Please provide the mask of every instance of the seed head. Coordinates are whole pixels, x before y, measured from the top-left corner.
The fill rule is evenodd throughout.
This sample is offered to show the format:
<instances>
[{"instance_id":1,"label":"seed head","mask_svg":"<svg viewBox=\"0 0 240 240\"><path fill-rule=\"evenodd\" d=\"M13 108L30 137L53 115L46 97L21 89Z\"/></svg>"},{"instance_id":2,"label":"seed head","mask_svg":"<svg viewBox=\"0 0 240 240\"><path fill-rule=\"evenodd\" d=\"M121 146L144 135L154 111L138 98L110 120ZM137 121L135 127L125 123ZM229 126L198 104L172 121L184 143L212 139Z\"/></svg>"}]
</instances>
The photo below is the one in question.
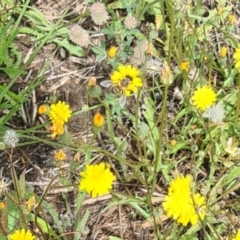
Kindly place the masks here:
<instances>
[{"instance_id":1,"label":"seed head","mask_svg":"<svg viewBox=\"0 0 240 240\"><path fill-rule=\"evenodd\" d=\"M94 23L98 25L102 25L108 21L109 17L108 13L104 4L99 2L97 2L93 4L92 5L90 8L90 15Z\"/></svg>"},{"instance_id":2,"label":"seed head","mask_svg":"<svg viewBox=\"0 0 240 240\"><path fill-rule=\"evenodd\" d=\"M80 26L75 24L75 25L72 26L69 32L69 39L74 43L82 47L87 47L89 44L90 43L89 36L88 32L85 30Z\"/></svg>"},{"instance_id":3,"label":"seed head","mask_svg":"<svg viewBox=\"0 0 240 240\"><path fill-rule=\"evenodd\" d=\"M124 25L126 29L133 29L137 27L137 19L135 17L131 16L127 16L124 20Z\"/></svg>"},{"instance_id":4,"label":"seed head","mask_svg":"<svg viewBox=\"0 0 240 240\"><path fill-rule=\"evenodd\" d=\"M3 168L1 168L0 173L0 197L5 193L8 191L9 191L9 185L11 185L12 181L13 180L9 180L9 179L2 176L3 170Z\"/></svg>"},{"instance_id":5,"label":"seed head","mask_svg":"<svg viewBox=\"0 0 240 240\"><path fill-rule=\"evenodd\" d=\"M3 141L5 145L10 147L15 148L16 144L19 142L19 138L17 133L14 130L10 129L11 130L7 130L4 135L3 137Z\"/></svg>"},{"instance_id":6,"label":"seed head","mask_svg":"<svg viewBox=\"0 0 240 240\"><path fill-rule=\"evenodd\" d=\"M133 51L133 55L131 59L131 63L136 67L140 65L145 64L146 56L145 56L148 46L148 42L146 41L140 41L140 43L139 41L135 47L134 47Z\"/></svg>"},{"instance_id":7,"label":"seed head","mask_svg":"<svg viewBox=\"0 0 240 240\"><path fill-rule=\"evenodd\" d=\"M222 104L218 103L219 104L215 104L208 108L207 108L203 114L203 116L210 119L213 123L222 122L225 116L224 108Z\"/></svg>"},{"instance_id":8,"label":"seed head","mask_svg":"<svg viewBox=\"0 0 240 240\"><path fill-rule=\"evenodd\" d=\"M153 77L155 76L159 76L161 73L163 66L163 62L156 58L151 58L147 60L146 65L146 74Z\"/></svg>"}]
</instances>

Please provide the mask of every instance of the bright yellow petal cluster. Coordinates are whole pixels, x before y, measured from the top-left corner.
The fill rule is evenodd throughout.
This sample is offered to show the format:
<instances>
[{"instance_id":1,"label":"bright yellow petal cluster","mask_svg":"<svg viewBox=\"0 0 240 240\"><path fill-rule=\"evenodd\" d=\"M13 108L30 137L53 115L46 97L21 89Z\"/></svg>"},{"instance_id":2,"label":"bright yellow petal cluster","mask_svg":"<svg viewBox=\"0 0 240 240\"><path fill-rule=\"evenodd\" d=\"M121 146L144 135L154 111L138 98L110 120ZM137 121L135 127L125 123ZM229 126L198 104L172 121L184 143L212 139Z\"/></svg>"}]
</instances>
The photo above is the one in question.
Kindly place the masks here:
<instances>
[{"instance_id":1,"label":"bright yellow petal cluster","mask_svg":"<svg viewBox=\"0 0 240 240\"><path fill-rule=\"evenodd\" d=\"M35 235L34 237L28 229L27 231L24 229L20 229L22 230L17 230L12 234L9 236L9 240L33 240L35 239Z\"/></svg>"},{"instance_id":2,"label":"bright yellow petal cluster","mask_svg":"<svg viewBox=\"0 0 240 240\"><path fill-rule=\"evenodd\" d=\"M167 212L167 216L171 217L179 223L185 226L189 223L194 225L198 222L199 218L204 219L206 213L205 212L206 207L205 202L205 198L198 193L193 195L192 196L191 189L191 183L192 179L190 175L185 176L187 177L180 176L172 181L168 190L168 194L165 198L165 200L163 203L163 209Z\"/></svg>"},{"instance_id":3,"label":"bright yellow petal cluster","mask_svg":"<svg viewBox=\"0 0 240 240\"><path fill-rule=\"evenodd\" d=\"M234 53L233 56L234 61L235 65L235 69L236 67L240 72L240 48L237 48Z\"/></svg>"},{"instance_id":4,"label":"bright yellow petal cluster","mask_svg":"<svg viewBox=\"0 0 240 240\"><path fill-rule=\"evenodd\" d=\"M188 72L189 68L189 64L191 64L187 61L184 61L183 63L182 61L179 67L181 71L185 71Z\"/></svg>"},{"instance_id":5,"label":"bright yellow petal cluster","mask_svg":"<svg viewBox=\"0 0 240 240\"><path fill-rule=\"evenodd\" d=\"M68 121L71 116L72 112L69 108L69 105L64 102L59 101L59 102L55 104L51 104L49 114L49 116L53 124L51 128L52 132L52 138L53 138L58 135L62 135L64 132L64 124L68 122Z\"/></svg>"},{"instance_id":6,"label":"bright yellow petal cluster","mask_svg":"<svg viewBox=\"0 0 240 240\"><path fill-rule=\"evenodd\" d=\"M134 67L130 65L125 65L127 66L125 66L123 65L119 66L117 71L114 71L112 75L111 74L111 78L113 85L122 87L123 92L126 96L130 96L131 93L133 93L137 92L138 88L138 87L142 87L143 83L142 84L142 79L139 77L140 73L140 71ZM123 81L125 81L128 80L128 82L127 86L123 86Z\"/></svg>"},{"instance_id":7,"label":"bright yellow petal cluster","mask_svg":"<svg viewBox=\"0 0 240 240\"><path fill-rule=\"evenodd\" d=\"M240 231L239 229L235 237L231 239L234 240L240 240Z\"/></svg>"},{"instance_id":8,"label":"bright yellow petal cluster","mask_svg":"<svg viewBox=\"0 0 240 240\"><path fill-rule=\"evenodd\" d=\"M99 196L104 195L109 193L109 192L112 188L112 184L115 179L116 181L116 177L112 174L108 165L104 163L99 163L101 164L90 165L86 165L86 170L79 174L82 178L79 185L79 189L80 191L84 190L90 195L94 198L99 195Z\"/></svg>"},{"instance_id":9,"label":"bright yellow petal cluster","mask_svg":"<svg viewBox=\"0 0 240 240\"><path fill-rule=\"evenodd\" d=\"M112 46L111 47L108 51L108 55L110 58L114 58L116 56L117 48L118 47Z\"/></svg>"},{"instance_id":10,"label":"bright yellow petal cluster","mask_svg":"<svg viewBox=\"0 0 240 240\"><path fill-rule=\"evenodd\" d=\"M202 88L197 89L194 93L192 97L193 103L194 106L199 109L203 111L207 108L211 106L215 101L216 103L216 96L215 92L211 88L207 86L203 86Z\"/></svg>"},{"instance_id":11,"label":"bright yellow petal cluster","mask_svg":"<svg viewBox=\"0 0 240 240\"><path fill-rule=\"evenodd\" d=\"M27 211L30 212L33 208L36 203L36 200L34 195L31 197L30 197L26 203L27 207Z\"/></svg>"},{"instance_id":12,"label":"bright yellow petal cluster","mask_svg":"<svg viewBox=\"0 0 240 240\"><path fill-rule=\"evenodd\" d=\"M72 112L69 108L69 105L64 102L59 101L59 102L55 104L51 104L50 109L49 116L53 123L54 122L59 122L63 124L67 122L68 122L68 120L71 116Z\"/></svg>"}]
</instances>

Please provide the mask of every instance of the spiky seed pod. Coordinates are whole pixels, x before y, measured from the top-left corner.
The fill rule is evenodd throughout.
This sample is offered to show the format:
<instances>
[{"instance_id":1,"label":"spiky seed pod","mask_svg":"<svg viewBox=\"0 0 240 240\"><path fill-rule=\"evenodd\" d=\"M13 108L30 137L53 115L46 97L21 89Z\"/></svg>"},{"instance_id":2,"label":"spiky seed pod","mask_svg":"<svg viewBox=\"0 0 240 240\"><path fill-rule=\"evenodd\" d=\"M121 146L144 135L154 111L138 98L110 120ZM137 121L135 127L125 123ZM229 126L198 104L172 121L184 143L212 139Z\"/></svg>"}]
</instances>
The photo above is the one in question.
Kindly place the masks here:
<instances>
[{"instance_id":1,"label":"spiky seed pod","mask_svg":"<svg viewBox=\"0 0 240 240\"><path fill-rule=\"evenodd\" d=\"M90 10L90 15L94 23L98 25L103 25L105 23L109 20L109 16L105 6L103 3L97 2L93 4L92 4L89 10Z\"/></svg>"},{"instance_id":2,"label":"spiky seed pod","mask_svg":"<svg viewBox=\"0 0 240 240\"><path fill-rule=\"evenodd\" d=\"M69 35L69 39L74 43L77 45L81 46L82 47L87 47L89 44L90 43L89 36L88 32L85 30L80 26L75 24L76 25L74 25L70 28Z\"/></svg>"},{"instance_id":3,"label":"spiky seed pod","mask_svg":"<svg viewBox=\"0 0 240 240\"><path fill-rule=\"evenodd\" d=\"M131 16L127 16L124 20L124 25L126 29L133 29L137 27L137 19L135 17Z\"/></svg>"}]
</instances>

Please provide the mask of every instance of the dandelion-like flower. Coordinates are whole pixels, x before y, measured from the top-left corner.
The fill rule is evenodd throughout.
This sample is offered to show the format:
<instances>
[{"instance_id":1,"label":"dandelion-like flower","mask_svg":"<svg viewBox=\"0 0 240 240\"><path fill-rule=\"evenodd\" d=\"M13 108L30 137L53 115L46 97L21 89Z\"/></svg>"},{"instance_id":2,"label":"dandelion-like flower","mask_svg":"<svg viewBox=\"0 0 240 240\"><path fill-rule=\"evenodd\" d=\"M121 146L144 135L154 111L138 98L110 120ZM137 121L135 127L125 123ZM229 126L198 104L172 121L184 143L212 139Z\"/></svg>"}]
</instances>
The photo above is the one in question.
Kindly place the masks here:
<instances>
[{"instance_id":1,"label":"dandelion-like flower","mask_svg":"<svg viewBox=\"0 0 240 240\"><path fill-rule=\"evenodd\" d=\"M104 195L109 193L109 192L112 188L112 184L116 179L116 178L112 173L108 164L102 163L98 164L92 165L86 165L86 169L79 175L83 178L80 180L79 189L80 191L84 190L90 195L94 198L99 195L99 196Z\"/></svg>"},{"instance_id":2,"label":"dandelion-like flower","mask_svg":"<svg viewBox=\"0 0 240 240\"><path fill-rule=\"evenodd\" d=\"M36 237L32 235L32 233L28 230L22 229L20 230L16 230L13 234L9 235L9 240L35 240L36 238Z\"/></svg>"},{"instance_id":3,"label":"dandelion-like flower","mask_svg":"<svg viewBox=\"0 0 240 240\"><path fill-rule=\"evenodd\" d=\"M192 98L193 102L193 105L199 109L203 111L207 108L211 106L216 100L216 95L212 88L211 88L207 86L203 86L195 91Z\"/></svg>"},{"instance_id":4,"label":"dandelion-like flower","mask_svg":"<svg viewBox=\"0 0 240 240\"><path fill-rule=\"evenodd\" d=\"M231 239L234 240L240 240L240 231L239 229L235 237Z\"/></svg>"},{"instance_id":5,"label":"dandelion-like flower","mask_svg":"<svg viewBox=\"0 0 240 240\"><path fill-rule=\"evenodd\" d=\"M19 142L19 138L17 133L14 130L10 129L11 130L7 130L4 135L3 138L3 143L7 146L14 148L15 148L16 144Z\"/></svg>"},{"instance_id":6,"label":"dandelion-like flower","mask_svg":"<svg viewBox=\"0 0 240 240\"><path fill-rule=\"evenodd\" d=\"M62 161L66 159L66 155L64 151L61 149L55 153L54 159L57 161Z\"/></svg>"},{"instance_id":7,"label":"dandelion-like flower","mask_svg":"<svg viewBox=\"0 0 240 240\"><path fill-rule=\"evenodd\" d=\"M113 85L121 87L122 90L124 95L129 96L130 96L131 93L133 93L137 92L138 88L138 87L142 87L142 79L138 76L140 75L140 71L134 67L130 65L125 65L127 66L121 65L118 67L118 71L114 71L111 76L111 78Z\"/></svg>"},{"instance_id":8,"label":"dandelion-like flower","mask_svg":"<svg viewBox=\"0 0 240 240\"><path fill-rule=\"evenodd\" d=\"M71 116L72 112L69 108L69 105L64 102L59 101L59 102L55 104L51 104L50 109L49 116L53 123L58 123L63 125L63 124L68 122L68 120Z\"/></svg>"},{"instance_id":9,"label":"dandelion-like flower","mask_svg":"<svg viewBox=\"0 0 240 240\"><path fill-rule=\"evenodd\" d=\"M235 65L235 69L236 67L240 72L240 48L236 48L234 53L233 56L234 61Z\"/></svg>"},{"instance_id":10,"label":"dandelion-like flower","mask_svg":"<svg viewBox=\"0 0 240 240\"><path fill-rule=\"evenodd\" d=\"M137 19L135 17L131 16L127 16L124 20L124 25L126 29L133 29L137 27Z\"/></svg>"},{"instance_id":11,"label":"dandelion-like flower","mask_svg":"<svg viewBox=\"0 0 240 240\"><path fill-rule=\"evenodd\" d=\"M94 23L98 25L102 25L108 21L109 20L109 16L105 6L103 3L97 2L93 4L92 5L90 8L90 15Z\"/></svg>"},{"instance_id":12,"label":"dandelion-like flower","mask_svg":"<svg viewBox=\"0 0 240 240\"><path fill-rule=\"evenodd\" d=\"M74 43L82 47L86 47L90 44L89 35L87 31L80 26L76 24L72 26L69 31L69 39Z\"/></svg>"},{"instance_id":13,"label":"dandelion-like flower","mask_svg":"<svg viewBox=\"0 0 240 240\"><path fill-rule=\"evenodd\" d=\"M98 127L102 127L104 123L104 117L101 113L97 112L97 114L96 112L93 118L93 124L94 126L100 128Z\"/></svg>"},{"instance_id":14,"label":"dandelion-like flower","mask_svg":"<svg viewBox=\"0 0 240 240\"><path fill-rule=\"evenodd\" d=\"M110 58L114 58L116 56L117 48L118 47L112 46L111 47L108 51L108 55Z\"/></svg>"},{"instance_id":15,"label":"dandelion-like flower","mask_svg":"<svg viewBox=\"0 0 240 240\"><path fill-rule=\"evenodd\" d=\"M181 71L185 71L188 72L189 68L189 62L188 61L184 61L183 63L182 61L179 67L179 68Z\"/></svg>"},{"instance_id":16,"label":"dandelion-like flower","mask_svg":"<svg viewBox=\"0 0 240 240\"><path fill-rule=\"evenodd\" d=\"M203 116L210 119L213 123L222 122L225 116L224 107L222 104L218 103L219 104L215 104L208 108L207 108L203 114Z\"/></svg>"},{"instance_id":17,"label":"dandelion-like flower","mask_svg":"<svg viewBox=\"0 0 240 240\"><path fill-rule=\"evenodd\" d=\"M146 74L153 77L155 76L159 76L161 73L163 66L163 62L160 60L156 58L149 58L146 63Z\"/></svg>"},{"instance_id":18,"label":"dandelion-like flower","mask_svg":"<svg viewBox=\"0 0 240 240\"><path fill-rule=\"evenodd\" d=\"M205 198L201 195L199 193L192 195L191 190L191 185L192 179L190 175L185 176L187 177L180 176L173 180L172 181L168 190L168 194L165 198L163 205L164 210L167 212L167 216L171 217L179 223L185 226L190 222L193 226L199 221L199 216L202 221L204 218L206 213L205 211L206 207L205 202Z\"/></svg>"}]
</instances>

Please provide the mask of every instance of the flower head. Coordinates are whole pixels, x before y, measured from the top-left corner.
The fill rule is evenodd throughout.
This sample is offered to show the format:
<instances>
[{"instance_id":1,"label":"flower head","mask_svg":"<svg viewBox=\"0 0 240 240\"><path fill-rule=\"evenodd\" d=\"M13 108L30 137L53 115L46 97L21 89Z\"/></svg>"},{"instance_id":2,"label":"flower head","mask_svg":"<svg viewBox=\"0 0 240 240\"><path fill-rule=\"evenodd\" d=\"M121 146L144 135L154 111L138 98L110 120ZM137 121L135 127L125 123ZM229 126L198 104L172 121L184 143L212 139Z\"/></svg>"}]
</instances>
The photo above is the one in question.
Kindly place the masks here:
<instances>
[{"instance_id":1,"label":"flower head","mask_svg":"<svg viewBox=\"0 0 240 240\"><path fill-rule=\"evenodd\" d=\"M193 105L199 109L204 111L204 110L212 105L216 100L216 95L212 89L213 88L211 88L207 86L203 86L195 91L192 98L193 102Z\"/></svg>"},{"instance_id":2,"label":"flower head","mask_svg":"<svg viewBox=\"0 0 240 240\"><path fill-rule=\"evenodd\" d=\"M34 195L31 197L30 197L26 203L27 207L27 211L30 212L33 208L36 203L36 200Z\"/></svg>"},{"instance_id":3,"label":"flower head","mask_svg":"<svg viewBox=\"0 0 240 240\"><path fill-rule=\"evenodd\" d=\"M235 64L235 68L237 68L240 72L240 48L236 48L235 53L233 55L234 62Z\"/></svg>"},{"instance_id":4,"label":"flower head","mask_svg":"<svg viewBox=\"0 0 240 240\"><path fill-rule=\"evenodd\" d=\"M5 206L4 202L0 202L0 210L4 209L5 207Z\"/></svg>"},{"instance_id":5,"label":"flower head","mask_svg":"<svg viewBox=\"0 0 240 240\"><path fill-rule=\"evenodd\" d=\"M49 116L53 123L58 123L63 125L63 124L68 122L68 120L71 116L72 112L69 108L69 105L64 102L59 101L59 102L55 104L51 104L50 109Z\"/></svg>"},{"instance_id":6,"label":"flower head","mask_svg":"<svg viewBox=\"0 0 240 240\"><path fill-rule=\"evenodd\" d=\"M75 24L76 25L74 25L70 28L69 35L69 39L74 43L82 47L86 47L90 44L89 35L87 31L85 30L80 26Z\"/></svg>"},{"instance_id":7,"label":"flower head","mask_svg":"<svg viewBox=\"0 0 240 240\"><path fill-rule=\"evenodd\" d=\"M234 14L230 14L228 17L228 22L231 26L232 25L234 24L236 20L236 16Z\"/></svg>"},{"instance_id":8,"label":"flower head","mask_svg":"<svg viewBox=\"0 0 240 240\"><path fill-rule=\"evenodd\" d=\"M124 25L126 29L133 29L137 27L137 19L135 17L131 16L127 16L124 20Z\"/></svg>"},{"instance_id":9,"label":"flower head","mask_svg":"<svg viewBox=\"0 0 240 240\"><path fill-rule=\"evenodd\" d=\"M222 122L225 116L224 109L223 105L218 103L219 104L215 104L208 108L207 108L203 114L203 116L210 119L213 123Z\"/></svg>"},{"instance_id":10,"label":"flower head","mask_svg":"<svg viewBox=\"0 0 240 240\"><path fill-rule=\"evenodd\" d=\"M179 68L181 71L185 71L188 72L189 68L189 62L188 61L184 61L183 63L182 61L179 67Z\"/></svg>"},{"instance_id":11,"label":"flower head","mask_svg":"<svg viewBox=\"0 0 240 240\"><path fill-rule=\"evenodd\" d=\"M19 138L17 133L14 130L10 129L11 130L7 130L4 135L3 138L3 143L7 146L14 148L15 148L16 144L19 142Z\"/></svg>"},{"instance_id":12,"label":"flower head","mask_svg":"<svg viewBox=\"0 0 240 240\"><path fill-rule=\"evenodd\" d=\"M142 85L142 79L138 76L140 75L140 71L134 67L130 65L125 65L127 66L122 65L118 67L118 71L114 71L112 75L111 74L111 78L113 85L113 86L117 86L121 87L122 90L124 95L129 96L130 96L131 93L133 93L137 92L138 87L141 87Z\"/></svg>"},{"instance_id":13,"label":"flower head","mask_svg":"<svg viewBox=\"0 0 240 240\"><path fill-rule=\"evenodd\" d=\"M48 106L45 104L41 104L43 105L40 105L38 109L38 113L42 115L43 114L47 113L48 109Z\"/></svg>"},{"instance_id":14,"label":"flower head","mask_svg":"<svg viewBox=\"0 0 240 240\"><path fill-rule=\"evenodd\" d=\"M53 138L59 135L62 135L64 132L64 126L62 122L56 121L54 122L53 123L53 124L50 129L52 132L51 137Z\"/></svg>"},{"instance_id":15,"label":"flower head","mask_svg":"<svg viewBox=\"0 0 240 240\"><path fill-rule=\"evenodd\" d=\"M226 46L222 46L220 50L220 57L224 58L225 56L226 58L227 52L227 47Z\"/></svg>"},{"instance_id":16,"label":"flower head","mask_svg":"<svg viewBox=\"0 0 240 240\"><path fill-rule=\"evenodd\" d=\"M191 189L191 185L192 179L190 175L185 176L187 177L180 176L173 180L172 181L168 190L168 194L165 198L165 200L163 203L163 207L169 217L171 217L179 223L185 226L189 223L194 225L198 222L199 218L204 219L206 206L205 203L205 198L198 193L193 195L192 196Z\"/></svg>"},{"instance_id":17,"label":"flower head","mask_svg":"<svg viewBox=\"0 0 240 240\"><path fill-rule=\"evenodd\" d=\"M110 58L114 58L116 56L117 48L118 47L112 46L111 47L108 51L108 55Z\"/></svg>"},{"instance_id":18,"label":"flower head","mask_svg":"<svg viewBox=\"0 0 240 240\"><path fill-rule=\"evenodd\" d=\"M240 231L239 229L235 237L231 239L234 240L240 240Z\"/></svg>"},{"instance_id":19,"label":"flower head","mask_svg":"<svg viewBox=\"0 0 240 240\"><path fill-rule=\"evenodd\" d=\"M62 149L61 149L55 153L54 159L57 161L62 161L66 159L66 155Z\"/></svg>"},{"instance_id":20,"label":"flower head","mask_svg":"<svg viewBox=\"0 0 240 240\"><path fill-rule=\"evenodd\" d=\"M1 168L0 173L0 197L5 193L9 191L9 188L7 188L11 185L12 181L13 180L9 180L8 178L3 177L3 168Z\"/></svg>"},{"instance_id":21,"label":"flower head","mask_svg":"<svg viewBox=\"0 0 240 240\"><path fill-rule=\"evenodd\" d=\"M109 20L109 16L105 6L103 3L97 2L95 3L93 3L90 8L90 15L94 23L98 25L102 25L108 21Z\"/></svg>"},{"instance_id":22,"label":"flower head","mask_svg":"<svg viewBox=\"0 0 240 240\"><path fill-rule=\"evenodd\" d=\"M111 190L113 181L117 178L112 174L108 165L104 163L99 163L101 164L91 165L86 165L86 168L84 172L80 173L80 175L82 178L79 185L79 189L80 191L84 190L94 198L99 195L99 196L104 195L109 193L109 190Z\"/></svg>"},{"instance_id":23,"label":"flower head","mask_svg":"<svg viewBox=\"0 0 240 240\"><path fill-rule=\"evenodd\" d=\"M93 125L96 127L102 127L104 123L104 118L102 114L98 112L96 113L95 114L93 118Z\"/></svg>"},{"instance_id":24,"label":"flower head","mask_svg":"<svg viewBox=\"0 0 240 240\"><path fill-rule=\"evenodd\" d=\"M156 58L149 58L146 63L146 74L152 76L159 76L161 73L163 66L163 62Z\"/></svg>"},{"instance_id":25,"label":"flower head","mask_svg":"<svg viewBox=\"0 0 240 240\"><path fill-rule=\"evenodd\" d=\"M9 240L33 240L35 239L35 235L34 237L29 230L22 229L20 230L16 230L13 234L9 235Z\"/></svg>"}]
</instances>

